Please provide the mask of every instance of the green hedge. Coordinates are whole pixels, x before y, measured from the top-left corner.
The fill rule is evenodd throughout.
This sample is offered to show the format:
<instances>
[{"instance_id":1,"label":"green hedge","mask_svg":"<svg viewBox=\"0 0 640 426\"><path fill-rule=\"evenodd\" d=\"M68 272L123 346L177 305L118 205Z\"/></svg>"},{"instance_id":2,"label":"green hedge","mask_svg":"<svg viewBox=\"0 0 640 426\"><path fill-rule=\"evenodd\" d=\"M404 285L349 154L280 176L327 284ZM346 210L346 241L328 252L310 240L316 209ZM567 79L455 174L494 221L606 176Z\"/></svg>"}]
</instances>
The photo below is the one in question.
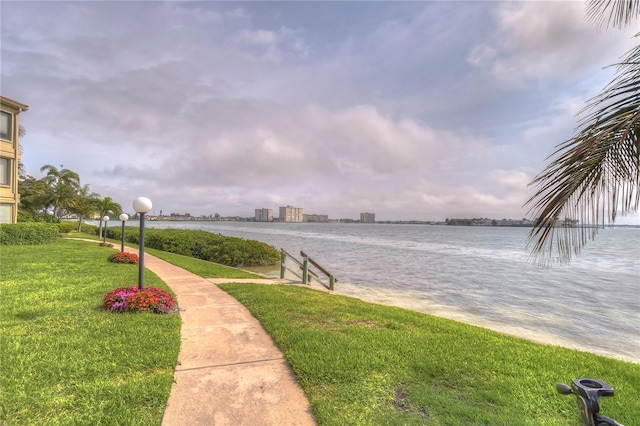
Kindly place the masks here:
<instances>
[{"instance_id":1,"label":"green hedge","mask_svg":"<svg viewBox=\"0 0 640 426\"><path fill-rule=\"evenodd\" d=\"M0 224L0 245L26 245L49 244L55 242L59 231L57 224L53 224L36 222L24 222L12 224Z\"/></svg>"},{"instance_id":2,"label":"green hedge","mask_svg":"<svg viewBox=\"0 0 640 426\"><path fill-rule=\"evenodd\" d=\"M145 246L151 248L213 262L229 266L242 266L273 265L280 261L280 254L278 250L268 244L254 240L246 240L241 238L224 236L217 234L200 230L154 229L145 228ZM129 229L125 228L125 241L135 244L139 244L139 228L133 228ZM119 240L122 238L121 227L107 228L106 234L107 238Z\"/></svg>"},{"instance_id":3,"label":"green hedge","mask_svg":"<svg viewBox=\"0 0 640 426\"><path fill-rule=\"evenodd\" d=\"M53 223L59 228L59 233L63 234L67 234L73 232L78 232L78 221L61 221L57 223ZM81 225L80 232L85 233L92 235L98 235L99 228L96 226L83 223Z\"/></svg>"},{"instance_id":4,"label":"green hedge","mask_svg":"<svg viewBox=\"0 0 640 426\"><path fill-rule=\"evenodd\" d=\"M135 227L125 227L125 241L130 243L138 244L139 236L139 228ZM122 230L120 225L116 227L108 227L104 229L105 235L106 233L106 238L113 239L120 241L122 237ZM100 228L96 227L91 233L98 235L99 233L99 229ZM147 227L144 231L148 232ZM147 239L145 236L145 240Z\"/></svg>"},{"instance_id":5,"label":"green hedge","mask_svg":"<svg viewBox=\"0 0 640 426\"><path fill-rule=\"evenodd\" d=\"M94 235L98 235L99 231L99 227L94 225L91 225L83 223L81 226L81 232Z\"/></svg>"},{"instance_id":6,"label":"green hedge","mask_svg":"<svg viewBox=\"0 0 640 426\"><path fill-rule=\"evenodd\" d=\"M63 221L57 224L59 231L59 233L69 233L77 230L78 226L78 223L76 222Z\"/></svg>"}]
</instances>

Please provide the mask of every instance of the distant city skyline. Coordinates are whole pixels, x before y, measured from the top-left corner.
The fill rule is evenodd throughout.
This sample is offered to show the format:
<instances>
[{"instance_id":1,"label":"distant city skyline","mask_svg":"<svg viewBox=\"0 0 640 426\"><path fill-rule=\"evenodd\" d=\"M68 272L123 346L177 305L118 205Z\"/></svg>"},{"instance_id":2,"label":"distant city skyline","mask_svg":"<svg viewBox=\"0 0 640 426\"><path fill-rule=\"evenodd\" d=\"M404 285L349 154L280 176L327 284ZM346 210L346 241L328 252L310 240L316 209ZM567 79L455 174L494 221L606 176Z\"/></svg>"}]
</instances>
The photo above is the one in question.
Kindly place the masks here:
<instances>
[{"instance_id":1,"label":"distant city skyline","mask_svg":"<svg viewBox=\"0 0 640 426\"><path fill-rule=\"evenodd\" d=\"M202 219L231 219L235 218L245 220L254 220L258 222L322 222L347 221L367 223L388 222L413 222L456 223L461 224L470 223L486 225L495 224L499 222L510 225L531 225L534 221L524 218L509 218L505 217L495 218L482 217L478 216L468 217L449 217L436 220L410 219L406 220L376 220L376 213L368 212L359 213L359 217L334 217L329 215L312 213L310 214L304 213L304 209L300 207L286 206L282 206L278 208L279 213L278 217L273 215L273 209L269 208L258 208L254 209L254 215L240 215L224 216L217 213L211 213L207 215L193 215L188 212L181 213L175 212L163 215L162 210L158 216L153 210L149 215L151 217L166 217Z\"/></svg>"}]
</instances>

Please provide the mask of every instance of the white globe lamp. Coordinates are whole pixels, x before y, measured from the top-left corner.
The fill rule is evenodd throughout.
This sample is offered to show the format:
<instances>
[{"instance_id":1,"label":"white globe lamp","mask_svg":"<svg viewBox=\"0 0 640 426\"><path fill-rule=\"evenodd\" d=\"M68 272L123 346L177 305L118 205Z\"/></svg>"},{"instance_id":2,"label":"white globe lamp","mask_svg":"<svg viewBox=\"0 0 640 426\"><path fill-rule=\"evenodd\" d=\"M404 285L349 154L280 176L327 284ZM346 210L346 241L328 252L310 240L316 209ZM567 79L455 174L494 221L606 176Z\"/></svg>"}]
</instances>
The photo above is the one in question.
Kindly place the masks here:
<instances>
[{"instance_id":1,"label":"white globe lamp","mask_svg":"<svg viewBox=\"0 0 640 426\"><path fill-rule=\"evenodd\" d=\"M133 202L133 207L135 211L139 214L140 219L140 223L139 230L140 228L139 243L139 264L138 283L138 287L141 291L143 289L144 269L144 226L145 214L152 209L152 201L145 197L137 197Z\"/></svg>"},{"instance_id":2,"label":"white globe lamp","mask_svg":"<svg viewBox=\"0 0 640 426\"><path fill-rule=\"evenodd\" d=\"M121 252L124 252L124 248L125 230L125 223L129 218L129 217L126 213L122 213L119 215L119 219L120 219L122 223L121 236Z\"/></svg>"}]
</instances>

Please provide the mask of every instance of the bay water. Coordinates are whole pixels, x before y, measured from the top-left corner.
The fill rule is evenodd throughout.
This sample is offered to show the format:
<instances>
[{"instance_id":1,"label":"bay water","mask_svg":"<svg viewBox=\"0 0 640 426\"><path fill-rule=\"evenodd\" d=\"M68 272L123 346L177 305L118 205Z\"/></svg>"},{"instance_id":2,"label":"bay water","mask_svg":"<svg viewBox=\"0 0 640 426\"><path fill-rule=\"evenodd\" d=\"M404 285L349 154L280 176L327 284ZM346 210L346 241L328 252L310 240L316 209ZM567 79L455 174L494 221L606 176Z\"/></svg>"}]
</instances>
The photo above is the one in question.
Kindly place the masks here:
<instances>
[{"instance_id":1,"label":"bay water","mask_svg":"<svg viewBox=\"0 0 640 426\"><path fill-rule=\"evenodd\" d=\"M620 227L601 229L596 236L570 264L543 268L530 262L526 244L529 228L505 227L475 227L410 224L211 222L147 221L147 227L199 229L224 235L261 241L299 257L301 249L337 278L336 293L449 318L536 341L587 351L640 364L640 228Z\"/></svg>"}]
</instances>

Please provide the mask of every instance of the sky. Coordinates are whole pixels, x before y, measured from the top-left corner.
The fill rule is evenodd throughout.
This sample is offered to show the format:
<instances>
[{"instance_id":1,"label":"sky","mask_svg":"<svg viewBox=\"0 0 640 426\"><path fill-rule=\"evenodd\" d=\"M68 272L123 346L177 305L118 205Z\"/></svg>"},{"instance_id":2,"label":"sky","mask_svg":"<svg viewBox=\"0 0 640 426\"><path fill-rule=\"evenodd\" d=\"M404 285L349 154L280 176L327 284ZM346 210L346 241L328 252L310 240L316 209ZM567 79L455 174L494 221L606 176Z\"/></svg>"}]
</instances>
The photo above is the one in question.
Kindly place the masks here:
<instances>
[{"instance_id":1,"label":"sky","mask_svg":"<svg viewBox=\"0 0 640 426\"><path fill-rule=\"evenodd\" d=\"M30 106L19 118L27 133L21 142L26 173L39 179L46 163L76 171L92 191L121 203L125 212L133 212L132 201L142 195L152 200L154 213L253 217L255 208L272 208L276 217L280 206L303 207L304 213L358 219L361 212L375 212L377 220L437 220L478 217L519 219L532 216L525 204L536 190L528 184L547 165L555 147L575 134L582 108L614 78L614 65L634 46L635 24L622 30L602 28L586 20L584 1L516 2L459 1L417 2L212 2L94 2L4 2L0 4L1 25L0 88L2 95ZM637 215L619 219L616 223L640 223Z\"/></svg>"}]
</instances>

